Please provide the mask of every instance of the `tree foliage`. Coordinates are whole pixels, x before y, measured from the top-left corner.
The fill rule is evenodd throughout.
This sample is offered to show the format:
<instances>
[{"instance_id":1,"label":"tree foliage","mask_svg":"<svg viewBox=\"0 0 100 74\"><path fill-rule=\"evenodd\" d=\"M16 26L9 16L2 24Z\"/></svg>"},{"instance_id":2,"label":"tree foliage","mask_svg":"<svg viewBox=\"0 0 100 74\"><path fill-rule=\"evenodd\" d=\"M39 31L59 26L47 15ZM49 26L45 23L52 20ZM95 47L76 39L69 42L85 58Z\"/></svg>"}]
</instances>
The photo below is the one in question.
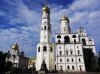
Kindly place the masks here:
<instances>
[{"instance_id":1,"label":"tree foliage","mask_svg":"<svg viewBox=\"0 0 100 74\"><path fill-rule=\"evenodd\" d=\"M95 59L94 55L92 51L92 49L88 48L84 48L83 51L84 59L86 71L93 71L93 65L95 61L94 59Z\"/></svg>"}]
</instances>

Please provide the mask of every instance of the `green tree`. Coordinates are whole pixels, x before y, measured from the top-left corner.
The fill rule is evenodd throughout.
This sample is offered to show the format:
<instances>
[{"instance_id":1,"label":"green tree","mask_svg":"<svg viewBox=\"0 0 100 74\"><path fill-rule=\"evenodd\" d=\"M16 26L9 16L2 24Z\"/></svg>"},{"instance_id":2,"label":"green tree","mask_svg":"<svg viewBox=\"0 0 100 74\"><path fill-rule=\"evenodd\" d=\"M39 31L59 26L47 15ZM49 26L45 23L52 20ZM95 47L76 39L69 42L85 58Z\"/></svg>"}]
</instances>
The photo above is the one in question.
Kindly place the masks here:
<instances>
[{"instance_id":1,"label":"green tree","mask_svg":"<svg viewBox=\"0 0 100 74\"><path fill-rule=\"evenodd\" d=\"M93 71L94 67L93 69L93 65L95 61L94 53L93 55L92 49L88 48L84 48L83 51L84 60L85 64L86 71Z\"/></svg>"},{"instance_id":2,"label":"green tree","mask_svg":"<svg viewBox=\"0 0 100 74\"><path fill-rule=\"evenodd\" d=\"M0 73L3 74L5 71L5 67L6 61L5 60L7 55L5 54L1 51L0 52Z\"/></svg>"}]
</instances>

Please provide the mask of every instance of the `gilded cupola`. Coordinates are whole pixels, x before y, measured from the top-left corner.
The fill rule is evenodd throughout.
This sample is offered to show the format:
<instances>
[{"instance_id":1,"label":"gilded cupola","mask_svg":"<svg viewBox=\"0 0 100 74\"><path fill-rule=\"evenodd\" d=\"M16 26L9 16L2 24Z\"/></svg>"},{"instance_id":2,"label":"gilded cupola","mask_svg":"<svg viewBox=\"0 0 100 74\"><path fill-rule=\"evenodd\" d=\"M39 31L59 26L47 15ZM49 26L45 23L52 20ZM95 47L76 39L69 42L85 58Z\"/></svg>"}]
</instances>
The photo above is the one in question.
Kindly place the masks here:
<instances>
[{"instance_id":1,"label":"gilded cupola","mask_svg":"<svg viewBox=\"0 0 100 74\"><path fill-rule=\"evenodd\" d=\"M69 24L69 21L68 17L64 16L61 18L61 21L66 20L68 21Z\"/></svg>"},{"instance_id":2,"label":"gilded cupola","mask_svg":"<svg viewBox=\"0 0 100 74\"><path fill-rule=\"evenodd\" d=\"M46 6L44 6L42 10L43 12L50 13L50 9Z\"/></svg>"},{"instance_id":3,"label":"gilded cupola","mask_svg":"<svg viewBox=\"0 0 100 74\"><path fill-rule=\"evenodd\" d=\"M12 49L18 49L18 46L16 42L15 45L12 46Z\"/></svg>"}]
</instances>

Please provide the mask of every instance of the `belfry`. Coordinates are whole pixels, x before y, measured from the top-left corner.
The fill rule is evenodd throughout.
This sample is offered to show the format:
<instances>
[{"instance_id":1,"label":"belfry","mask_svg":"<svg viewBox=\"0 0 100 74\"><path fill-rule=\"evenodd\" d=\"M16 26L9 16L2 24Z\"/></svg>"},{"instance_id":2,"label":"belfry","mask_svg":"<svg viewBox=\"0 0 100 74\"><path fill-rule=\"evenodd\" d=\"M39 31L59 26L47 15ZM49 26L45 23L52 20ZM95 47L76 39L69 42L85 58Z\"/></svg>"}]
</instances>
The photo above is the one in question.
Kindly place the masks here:
<instances>
[{"instance_id":1,"label":"belfry","mask_svg":"<svg viewBox=\"0 0 100 74\"><path fill-rule=\"evenodd\" d=\"M51 36L52 38L52 33L50 19L50 11L49 7L45 6L44 6L42 10L42 22L41 27L40 38L40 42L41 43L37 44L37 55L36 59L37 57L36 62L36 70L39 71L41 69L42 63L45 63L45 67L46 66L48 71L50 71L54 70L54 46L51 39L52 39Z\"/></svg>"}]
</instances>

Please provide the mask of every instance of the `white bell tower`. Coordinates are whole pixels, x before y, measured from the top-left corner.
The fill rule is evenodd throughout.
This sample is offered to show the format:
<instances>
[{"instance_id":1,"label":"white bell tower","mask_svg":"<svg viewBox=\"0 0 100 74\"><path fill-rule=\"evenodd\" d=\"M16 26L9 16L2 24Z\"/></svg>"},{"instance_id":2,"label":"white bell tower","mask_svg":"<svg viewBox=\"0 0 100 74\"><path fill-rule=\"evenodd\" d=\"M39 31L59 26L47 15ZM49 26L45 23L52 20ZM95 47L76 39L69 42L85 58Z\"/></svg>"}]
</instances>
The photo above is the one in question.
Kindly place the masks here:
<instances>
[{"instance_id":1,"label":"white bell tower","mask_svg":"<svg viewBox=\"0 0 100 74\"><path fill-rule=\"evenodd\" d=\"M51 42L51 30L50 17L50 11L48 7L46 6L42 8L44 9L42 10L43 12L42 19L41 32L40 38L40 42Z\"/></svg>"},{"instance_id":2,"label":"white bell tower","mask_svg":"<svg viewBox=\"0 0 100 74\"><path fill-rule=\"evenodd\" d=\"M49 71L51 71L55 69L54 66L55 68L54 59L54 43L53 45L51 40L52 34L51 30L50 17L50 11L48 7L46 6L44 6L42 10L42 14L43 12L42 17L41 31L40 34L40 42L41 43L37 44L37 50L36 65L36 69L38 72L41 68L41 64L42 65L44 59L44 61L48 70Z\"/></svg>"}]
</instances>

